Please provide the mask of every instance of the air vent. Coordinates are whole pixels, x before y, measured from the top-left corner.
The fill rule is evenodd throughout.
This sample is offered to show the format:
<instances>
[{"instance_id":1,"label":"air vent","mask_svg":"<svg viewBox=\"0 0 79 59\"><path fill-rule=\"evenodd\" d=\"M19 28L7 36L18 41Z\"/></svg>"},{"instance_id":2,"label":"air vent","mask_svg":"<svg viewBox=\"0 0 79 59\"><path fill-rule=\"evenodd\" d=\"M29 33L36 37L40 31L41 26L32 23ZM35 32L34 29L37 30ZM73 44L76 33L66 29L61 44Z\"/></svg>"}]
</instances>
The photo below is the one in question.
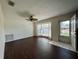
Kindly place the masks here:
<instances>
[{"instance_id":1,"label":"air vent","mask_svg":"<svg viewBox=\"0 0 79 59\"><path fill-rule=\"evenodd\" d=\"M14 7L15 3L13 1L9 0L8 3L10 6Z\"/></svg>"}]
</instances>

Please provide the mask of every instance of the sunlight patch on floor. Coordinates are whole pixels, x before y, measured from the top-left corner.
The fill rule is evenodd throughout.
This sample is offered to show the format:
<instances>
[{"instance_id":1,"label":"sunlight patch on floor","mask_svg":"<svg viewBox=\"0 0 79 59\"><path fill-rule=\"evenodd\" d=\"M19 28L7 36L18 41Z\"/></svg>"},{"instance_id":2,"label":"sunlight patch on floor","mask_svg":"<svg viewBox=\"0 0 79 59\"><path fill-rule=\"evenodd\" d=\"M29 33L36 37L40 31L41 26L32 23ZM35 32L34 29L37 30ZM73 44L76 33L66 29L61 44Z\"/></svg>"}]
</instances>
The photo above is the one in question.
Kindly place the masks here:
<instances>
[{"instance_id":1,"label":"sunlight patch on floor","mask_svg":"<svg viewBox=\"0 0 79 59\"><path fill-rule=\"evenodd\" d=\"M61 42L49 41L49 44L51 44L64 48L75 52L74 48L69 44L66 44Z\"/></svg>"}]
</instances>

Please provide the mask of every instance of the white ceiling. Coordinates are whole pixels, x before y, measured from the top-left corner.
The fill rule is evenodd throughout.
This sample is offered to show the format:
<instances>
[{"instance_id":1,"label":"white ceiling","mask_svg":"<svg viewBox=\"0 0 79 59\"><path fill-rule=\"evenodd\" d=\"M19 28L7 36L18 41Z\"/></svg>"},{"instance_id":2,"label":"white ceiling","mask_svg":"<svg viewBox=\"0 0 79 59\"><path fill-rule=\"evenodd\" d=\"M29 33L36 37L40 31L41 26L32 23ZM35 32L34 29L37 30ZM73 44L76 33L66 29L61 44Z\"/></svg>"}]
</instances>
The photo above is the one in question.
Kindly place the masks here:
<instances>
[{"instance_id":1,"label":"white ceiling","mask_svg":"<svg viewBox=\"0 0 79 59\"><path fill-rule=\"evenodd\" d=\"M6 4L7 4L6 6L5 9L6 7L5 12L6 10L11 11L13 8L13 10L16 14L16 11L26 11L31 12L29 13L36 15L34 16L40 20L45 19L51 17L57 16L63 14L76 10L77 8L78 1L76 0L13 0L11 1L15 2L15 7L12 7L8 5L7 2L7 0L6 0ZM8 9L7 7L8 6Z\"/></svg>"}]
</instances>

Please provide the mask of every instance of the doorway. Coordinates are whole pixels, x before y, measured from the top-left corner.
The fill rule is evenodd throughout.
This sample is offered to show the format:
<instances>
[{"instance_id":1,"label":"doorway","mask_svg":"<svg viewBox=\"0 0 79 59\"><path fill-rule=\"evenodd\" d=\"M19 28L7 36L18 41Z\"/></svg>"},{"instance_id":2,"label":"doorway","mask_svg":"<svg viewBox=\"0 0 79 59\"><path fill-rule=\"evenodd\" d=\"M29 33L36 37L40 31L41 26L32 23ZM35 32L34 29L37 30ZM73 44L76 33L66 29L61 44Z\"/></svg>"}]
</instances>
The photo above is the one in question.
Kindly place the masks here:
<instances>
[{"instance_id":1,"label":"doorway","mask_svg":"<svg viewBox=\"0 0 79 59\"><path fill-rule=\"evenodd\" d=\"M76 52L77 50L78 52L78 22L77 15L74 15L71 19L71 42L72 46Z\"/></svg>"},{"instance_id":2,"label":"doorway","mask_svg":"<svg viewBox=\"0 0 79 59\"><path fill-rule=\"evenodd\" d=\"M51 23L49 22L47 23L45 23L37 24L37 35L40 36L45 36L51 38Z\"/></svg>"}]
</instances>

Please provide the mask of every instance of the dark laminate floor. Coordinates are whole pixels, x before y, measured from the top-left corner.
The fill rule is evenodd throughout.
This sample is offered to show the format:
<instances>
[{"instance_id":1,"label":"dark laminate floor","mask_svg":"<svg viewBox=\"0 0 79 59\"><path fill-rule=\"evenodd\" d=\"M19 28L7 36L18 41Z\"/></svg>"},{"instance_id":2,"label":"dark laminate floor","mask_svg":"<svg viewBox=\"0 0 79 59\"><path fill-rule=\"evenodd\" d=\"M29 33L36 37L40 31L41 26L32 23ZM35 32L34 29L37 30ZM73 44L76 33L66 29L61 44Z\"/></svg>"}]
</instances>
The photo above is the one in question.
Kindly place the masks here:
<instances>
[{"instance_id":1,"label":"dark laminate floor","mask_svg":"<svg viewBox=\"0 0 79 59\"><path fill-rule=\"evenodd\" d=\"M67 50L63 48L62 48L52 45L49 44L47 39L46 38L38 37L39 38L35 37L32 37L30 38L19 40L12 42L6 43L5 50L5 58L3 59L77 59L77 53Z\"/></svg>"}]
</instances>

